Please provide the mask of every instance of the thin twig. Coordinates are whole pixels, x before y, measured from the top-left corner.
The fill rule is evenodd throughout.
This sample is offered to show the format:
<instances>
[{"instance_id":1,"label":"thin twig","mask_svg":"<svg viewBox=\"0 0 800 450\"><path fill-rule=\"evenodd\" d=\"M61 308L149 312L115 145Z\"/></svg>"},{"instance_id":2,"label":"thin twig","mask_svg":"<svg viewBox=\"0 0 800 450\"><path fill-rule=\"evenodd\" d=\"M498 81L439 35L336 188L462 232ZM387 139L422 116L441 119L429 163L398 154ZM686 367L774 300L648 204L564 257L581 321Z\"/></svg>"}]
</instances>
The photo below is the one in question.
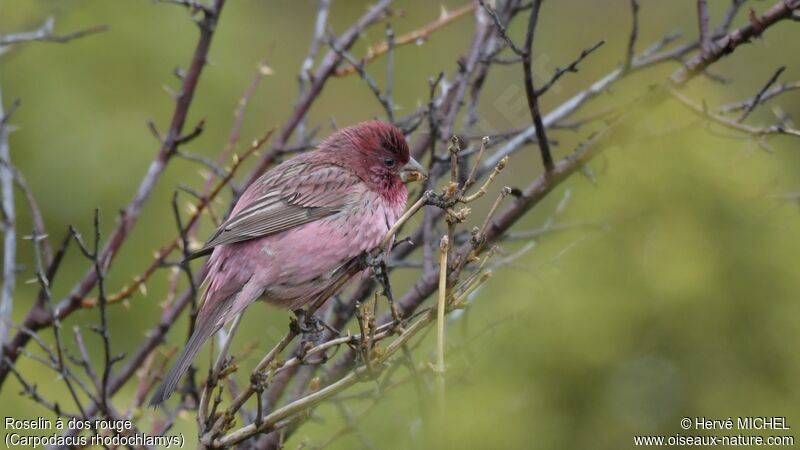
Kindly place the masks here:
<instances>
[{"instance_id":1,"label":"thin twig","mask_svg":"<svg viewBox=\"0 0 800 450\"><path fill-rule=\"evenodd\" d=\"M298 98L303 98L311 84L313 75L312 71L315 59L324 40L324 36L327 28L327 20L331 4L331 0L318 0L317 11L314 28L314 32L310 42L308 52L301 66L298 77L299 91ZM307 117L303 116L297 126L298 143L303 144L307 139L306 133Z\"/></svg>"},{"instance_id":2,"label":"thin twig","mask_svg":"<svg viewBox=\"0 0 800 450\"><path fill-rule=\"evenodd\" d=\"M578 73L578 65L588 56L600 47L605 44L606 40L602 40L591 47L584 49L579 56L564 68L557 68L550 80L536 90L536 95L540 96L547 92L565 73Z\"/></svg>"},{"instance_id":3,"label":"thin twig","mask_svg":"<svg viewBox=\"0 0 800 450\"><path fill-rule=\"evenodd\" d=\"M756 127L744 124L724 116L714 113L690 100L690 99L676 90L671 91L672 96L678 100L696 114L708 120L710 120L726 128L746 134L756 139L771 135L787 135L800 137L800 130L794 129L781 124L765 127Z\"/></svg>"},{"instance_id":4,"label":"thin twig","mask_svg":"<svg viewBox=\"0 0 800 450\"><path fill-rule=\"evenodd\" d=\"M709 28L708 0L697 0L698 22L700 46L702 52L710 52L711 50L712 40Z\"/></svg>"},{"instance_id":5,"label":"thin twig","mask_svg":"<svg viewBox=\"0 0 800 450\"><path fill-rule=\"evenodd\" d=\"M81 30L65 34L54 34L53 30L55 23L55 19L50 17L37 29L33 31L16 33L3 35L0 35L0 47L26 42L38 41L43 42L48 42L65 43L92 34L103 32L109 29L107 25L98 25Z\"/></svg>"},{"instance_id":6,"label":"thin twig","mask_svg":"<svg viewBox=\"0 0 800 450\"><path fill-rule=\"evenodd\" d=\"M786 69L786 66L782 66L775 72L767 82L759 91L753 99L747 106L739 117L736 121L740 123L744 121L749 115L761 102L765 94L772 86Z\"/></svg>"},{"instance_id":7,"label":"thin twig","mask_svg":"<svg viewBox=\"0 0 800 450\"><path fill-rule=\"evenodd\" d=\"M507 26L503 24L496 11L490 7L486 5L485 0L478 0L482 8L487 12L494 22L495 29L500 37L505 41L509 48L517 55L524 58L526 54L526 50L518 47L509 36L507 32Z\"/></svg>"},{"instance_id":8,"label":"thin twig","mask_svg":"<svg viewBox=\"0 0 800 450\"><path fill-rule=\"evenodd\" d=\"M788 82L773 87L762 93L760 99L759 103L763 104L769 100L778 96L786 92L800 90L800 81ZM739 102L736 102L724 105L720 108L720 112L725 113L729 113L746 109L753 105L754 105L755 97L747 100Z\"/></svg>"},{"instance_id":9,"label":"thin twig","mask_svg":"<svg viewBox=\"0 0 800 450\"><path fill-rule=\"evenodd\" d=\"M640 9L639 0L630 0L630 6L632 17L632 22L631 29L628 41L627 49L623 66L623 72L629 71L633 65L634 61L639 30L639 11Z\"/></svg>"},{"instance_id":10,"label":"thin twig","mask_svg":"<svg viewBox=\"0 0 800 450\"><path fill-rule=\"evenodd\" d=\"M437 19L420 28L396 37L394 41L394 46L396 47L423 42L434 32L445 27L454 22L459 18L475 10L475 3L471 1L465 5L453 11L443 11L442 15ZM363 59L363 64L366 65L389 51L390 48L388 40L369 46ZM357 69L352 65L338 68L335 72L336 76L346 76L356 73Z\"/></svg>"},{"instance_id":11,"label":"thin twig","mask_svg":"<svg viewBox=\"0 0 800 450\"><path fill-rule=\"evenodd\" d=\"M356 61L354 57L344 50L337 48L336 39L331 38L328 42L329 45L334 52L352 65L358 73L361 78L365 81L374 95L378 100L386 113L388 122L394 122L394 107L389 96L382 93L375 80L366 72L363 62Z\"/></svg>"},{"instance_id":12,"label":"thin twig","mask_svg":"<svg viewBox=\"0 0 800 450\"><path fill-rule=\"evenodd\" d=\"M529 18L526 36L523 60L523 68L527 100L529 109L535 130L543 164L546 173L552 172L554 166L553 159L551 153L549 140L548 140L540 109L538 95L533 83L532 65L534 36L542 3L543 0L533 0L533 6Z\"/></svg>"}]
</instances>

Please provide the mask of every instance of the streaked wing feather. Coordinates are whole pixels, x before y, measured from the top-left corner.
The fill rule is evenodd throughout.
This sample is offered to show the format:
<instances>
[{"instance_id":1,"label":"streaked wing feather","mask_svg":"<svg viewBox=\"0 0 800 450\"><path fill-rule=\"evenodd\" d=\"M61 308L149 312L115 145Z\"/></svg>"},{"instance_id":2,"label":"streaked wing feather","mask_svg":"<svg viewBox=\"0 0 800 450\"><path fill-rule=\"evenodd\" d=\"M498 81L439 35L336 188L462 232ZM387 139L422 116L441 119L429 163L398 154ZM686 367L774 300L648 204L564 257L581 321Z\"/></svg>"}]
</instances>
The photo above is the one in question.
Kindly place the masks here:
<instances>
[{"instance_id":1,"label":"streaked wing feather","mask_svg":"<svg viewBox=\"0 0 800 450\"><path fill-rule=\"evenodd\" d=\"M354 187L361 181L358 177L338 166L326 165L315 166L311 163L301 161L281 170L269 171L262 179L255 182L242 197L249 195L254 198L239 210L235 209L230 218L217 229L202 248L191 255L190 259L208 254L215 246L244 241L284 231L334 214L342 210L348 203Z\"/></svg>"}]
</instances>

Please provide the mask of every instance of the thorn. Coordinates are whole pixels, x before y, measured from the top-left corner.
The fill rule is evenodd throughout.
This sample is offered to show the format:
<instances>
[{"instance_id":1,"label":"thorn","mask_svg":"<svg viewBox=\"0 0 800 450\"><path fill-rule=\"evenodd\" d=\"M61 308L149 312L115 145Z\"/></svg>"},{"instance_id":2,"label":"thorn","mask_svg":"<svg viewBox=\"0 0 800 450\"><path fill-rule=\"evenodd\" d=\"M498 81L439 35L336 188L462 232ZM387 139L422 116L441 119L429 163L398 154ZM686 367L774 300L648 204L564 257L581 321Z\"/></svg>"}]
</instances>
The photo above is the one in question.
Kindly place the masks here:
<instances>
[{"instance_id":1,"label":"thorn","mask_svg":"<svg viewBox=\"0 0 800 450\"><path fill-rule=\"evenodd\" d=\"M181 67L177 66L174 69L173 73L179 80L184 81L186 73Z\"/></svg>"},{"instance_id":2,"label":"thorn","mask_svg":"<svg viewBox=\"0 0 800 450\"><path fill-rule=\"evenodd\" d=\"M581 172L593 185L597 186L598 184L597 180L591 168L588 164L585 164L581 166Z\"/></svg>"}]
</instances>

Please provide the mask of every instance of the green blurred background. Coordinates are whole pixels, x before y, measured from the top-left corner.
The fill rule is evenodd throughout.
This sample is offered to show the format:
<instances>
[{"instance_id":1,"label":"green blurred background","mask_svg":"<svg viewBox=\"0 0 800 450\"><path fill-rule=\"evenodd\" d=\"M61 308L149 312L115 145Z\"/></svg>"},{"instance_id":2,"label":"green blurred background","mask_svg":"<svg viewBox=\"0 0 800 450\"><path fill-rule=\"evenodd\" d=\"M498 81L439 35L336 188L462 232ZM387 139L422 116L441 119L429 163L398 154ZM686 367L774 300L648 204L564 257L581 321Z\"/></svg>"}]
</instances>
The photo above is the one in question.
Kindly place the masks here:
<instances>
[{"instance_id":1,"label":"green blurred background","mask_svg":"<svg viewBox=\"0 0 800 450\"><path fill-rule=\"evenodd\" d=\"M377 448L628 448L635 434L692 434L679 428L681 417L786 416L793 433L800 428L799 240L800 212L795 204L777 198L800 190L798 140L771 138L769 154L750 141L710 130L678 105L667 103L631 127L592 164L597 185L578 175L566 182L514 229L520 231L541 227L565 195L571 198L558 223L600 222L604 225L545 235L531 250L498 271L448 333L446 425L427 430L421 421L434 396L418 396L412 382L393 389L361 422L362 437ZM158 147L144 123L149 119L165 130L174 104L164 87L178 88L172 69L187 66L198 31L182 8L148 1L1 0L0 33L37 28L49 15L56 18L56 31L63 33L97 24L109 24L109 31L66 44L34 43L16 47L0 57L0 86L6 107L13 98L22 98L10 140L12 160L24 173L41 206L51 238L59 240L70 223L90 235L93 208L100 207L103 232L112 228L118 210L128 202ZM235 0L226 5L186 127L205 117L206 131L187 149L214 158L227 138L237 102L262 60L275 72L264 79L250 106L241 135L245 143L284 122L296 99L296 75L308 47L316 5L311 0ZM545 3L537 36L536 76L541 80L602 38L608 43L583 63L578 74L568 74L542 101L548 111L621 64L630 26L628 0L559 0ZM712 106L752 96L780 65L789 65L781 80L800 79L795 46L800 37L799 25L785 22L711 69L733 81L724 85L699 77L687 92ZM155 250L176 235L169 198L178 183L202 187L196 163L174 160L108 275L109 290L116 291L149 263ZM428 99L428 78L440 71L453 74L472 37L473 19L470 15L434 35L429 42L396 50L395 99L404 115ZM493 68L481 101L482 133L529 124L519 66ZM327 135L332 118L340 126L382 115L382 109L361 79L332 79L308 117ZM130 352L156 320L166 288L166 270L148 283L148 292L110 310L114 352ZM642 1L639 49L678 29L695 36L694 0ZM617 105L666 78L678 65L672 62L629 78L590 103L575 119ZM254 342L264 351L285 331L288 314L256 305L233 346ZM322 442L345 424L334 406L327 405L287 443L287 448ZM397 0L402 15L391 20L398 36L438 17L442 3ZM0 416L50 417L42 408L18 395L21 386L11 378L0 392ZM22 357L17 367L38 383L42 393L71 407L65 388L55 374ZM521 186L541 171L535 147L529 146L515 157L499 183ZM21 241L19 285L14 316L19 321L33 300L30 242ZM54 283L54 296L64 294L89 265L72 250ZM334 1L329 23L339 33L365 11L365 1ZM551 131L561 157L604 125L600 122L574 130ZM800 115L797 96L788 95L751 115L753 123L772 123L771 106L780 105L788 114ZM384 39L384 25L369 28L352 54L361 55L366 44ZM366 442L352 433L335 442L331 448L362 448ZM83 311L69 318L64 329L96 320L96 311ZM432 334L416 352L417 361L433 360ZM31 224L18 195L19 234L27 234ZM181 416L173 432L195 433L194 419ZM416 273L404 268L394 276L400 293ZM385 80L385 58L368 67L381 86ZM715 23L729 2L710 1ZM171 344L184 336L186 317L169 336ZM512 254L529 242L503 243L503 250ZM521 42L523 19L518 19L510 33ZM751 7L761 11L773 2L752 0ZM90 335L90 344L99 361L100 343ZM128 389L118 399L122 408L132 395ZM442 5L453 10L465 2L445 1ZM371 402L351 403L356 414ZM242 364L256 364L258 351ZM747 23L746 8L735 23Z\"/></svg>"}]
</instances>

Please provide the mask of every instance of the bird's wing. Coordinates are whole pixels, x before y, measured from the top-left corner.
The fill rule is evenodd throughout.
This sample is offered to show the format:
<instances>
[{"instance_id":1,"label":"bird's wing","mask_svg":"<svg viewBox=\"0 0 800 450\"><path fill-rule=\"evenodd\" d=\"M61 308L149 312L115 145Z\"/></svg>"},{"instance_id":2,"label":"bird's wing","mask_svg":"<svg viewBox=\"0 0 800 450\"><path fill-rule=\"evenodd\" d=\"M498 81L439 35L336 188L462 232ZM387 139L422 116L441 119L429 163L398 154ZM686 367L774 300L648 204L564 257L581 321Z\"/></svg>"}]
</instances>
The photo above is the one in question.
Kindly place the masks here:
<instances>
[{"instance_id":1,"label":"bird's wing","mask_svg":"<svg viewBox=\"0 0 800 450\"><path fill-rule=\"evenodd\" d=\"M343 210L352 199L361 180L355 175L338 166L328 165L316 165L305 162L298 162L269 172L247 189L229 218L216 230L202 248L187 258L191 259L208 254L218 245L240 242L284 231L331 215Z\"/></svg>"}]
</instances>

